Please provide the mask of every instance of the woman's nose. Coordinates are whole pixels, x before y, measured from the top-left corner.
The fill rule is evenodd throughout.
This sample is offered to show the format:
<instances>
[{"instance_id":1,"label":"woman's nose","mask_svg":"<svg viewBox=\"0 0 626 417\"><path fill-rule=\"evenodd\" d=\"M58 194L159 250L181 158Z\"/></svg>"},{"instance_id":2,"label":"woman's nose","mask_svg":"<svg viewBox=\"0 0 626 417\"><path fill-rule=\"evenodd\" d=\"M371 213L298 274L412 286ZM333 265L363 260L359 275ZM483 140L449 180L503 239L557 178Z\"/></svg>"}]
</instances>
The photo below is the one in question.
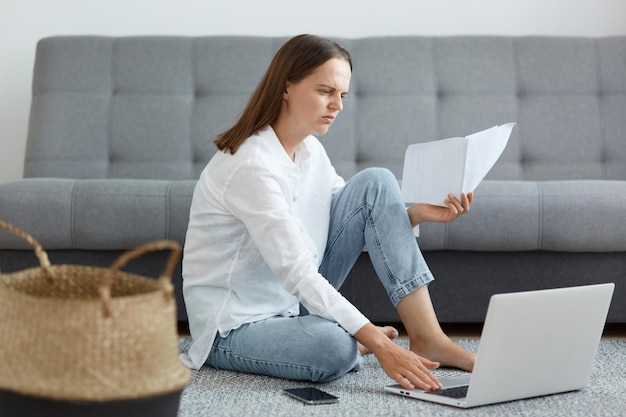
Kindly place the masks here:
<instances>
[{"instance_id":1,"label":"woman's nose","mask_svg":"<svg viewBox=\"0 0 626 417\"><path fill-rule=\"evenodd\" d=\"M333 96L333 98L331 101L331 108L338 110L336 111L341 111L343 108L343 100L341 96L339 95L335 96Z\"/></svg>"}]
</instances>

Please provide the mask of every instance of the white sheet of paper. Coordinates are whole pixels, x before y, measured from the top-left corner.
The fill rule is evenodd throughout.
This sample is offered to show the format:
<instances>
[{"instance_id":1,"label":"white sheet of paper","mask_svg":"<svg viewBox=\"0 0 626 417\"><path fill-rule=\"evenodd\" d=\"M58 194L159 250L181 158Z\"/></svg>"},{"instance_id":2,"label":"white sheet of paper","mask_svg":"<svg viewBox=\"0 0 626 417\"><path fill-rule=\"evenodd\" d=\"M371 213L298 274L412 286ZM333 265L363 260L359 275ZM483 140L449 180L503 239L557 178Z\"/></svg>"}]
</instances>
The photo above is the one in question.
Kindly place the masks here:
<instances>
[{"instance_id":1,"label":"white sheet of paper","mask_svg":"<svg viewBox=\"0 0 626 417\"><path fill-rule=\"evenodd\" d=\"M405 156L402 183L402 198L407 203L414 203L418 202L444 206L449 193L453 194L460 199L461 194L472 192L484 178L503 152L507 144L511 133L516 123L509 123L484 130L465 137L451 138L410 145L407 149Z\"/></svg>"}]
</instances>

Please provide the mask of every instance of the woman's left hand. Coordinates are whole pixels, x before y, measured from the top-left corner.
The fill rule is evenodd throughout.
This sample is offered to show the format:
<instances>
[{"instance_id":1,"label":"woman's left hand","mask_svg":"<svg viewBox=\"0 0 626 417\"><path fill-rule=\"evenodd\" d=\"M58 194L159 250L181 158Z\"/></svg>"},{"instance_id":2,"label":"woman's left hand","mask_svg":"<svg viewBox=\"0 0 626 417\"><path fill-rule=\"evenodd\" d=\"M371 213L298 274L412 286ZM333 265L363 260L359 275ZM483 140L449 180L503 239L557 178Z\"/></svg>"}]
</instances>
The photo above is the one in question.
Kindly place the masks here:
<instances>
[{"instance_id":1,"label":"woman's left hand","mask_svg":"<svg viewBox=\"0 0 626 417\"><path fill-rule=\"evenodd\" d=\"M462 193L460 202L454 195L450 194L445 202L447 207L433 205L429 204L419 203L414 204L408 208L408 213L413 227L421 223L426 222L448 223L454 221L460 216L470 211L470 207L473 200L473 193Z\"/></svg>"}]
</instances>

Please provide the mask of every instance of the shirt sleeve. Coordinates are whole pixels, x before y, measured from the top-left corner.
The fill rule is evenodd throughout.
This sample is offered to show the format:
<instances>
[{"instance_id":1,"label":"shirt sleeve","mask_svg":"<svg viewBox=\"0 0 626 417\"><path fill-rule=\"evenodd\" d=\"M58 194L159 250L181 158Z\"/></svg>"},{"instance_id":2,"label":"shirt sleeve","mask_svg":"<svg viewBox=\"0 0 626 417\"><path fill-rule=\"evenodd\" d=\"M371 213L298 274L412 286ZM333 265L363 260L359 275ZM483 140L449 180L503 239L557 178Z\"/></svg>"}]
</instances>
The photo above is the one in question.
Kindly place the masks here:
<instances>
[{"instance_id":1,"label":"shirt sleeve","mask_svg":"<svg viewBox=\"0 0 626 417\"><path fill-rule=\"evenodd\" d=\"M419 237L420 235L420 231L419 224L413 227L413 232L416 237ZM408 208L407 206L407 210L408 212ZM408 213L407 214L408 216Z\"/></svg>"},{"instance_id":2,"label":"shirt sleeve","mask_svg":"<svg viewBox=\"0 0 626 417\"><path fill-rule=\"evenodd\" d=\"M290 214L285 195L286 191L276 171L260 163L249 163L239 167L231 174L223 197L225 207L244 223L254 243L268 265L280 280L287 291L295 296L310 312L338 323L351 334L355 333L364 325L369 322L367 318L335 289L317 270L312 254L298 233L294 218Z\"/></svg>"}]
</instances>

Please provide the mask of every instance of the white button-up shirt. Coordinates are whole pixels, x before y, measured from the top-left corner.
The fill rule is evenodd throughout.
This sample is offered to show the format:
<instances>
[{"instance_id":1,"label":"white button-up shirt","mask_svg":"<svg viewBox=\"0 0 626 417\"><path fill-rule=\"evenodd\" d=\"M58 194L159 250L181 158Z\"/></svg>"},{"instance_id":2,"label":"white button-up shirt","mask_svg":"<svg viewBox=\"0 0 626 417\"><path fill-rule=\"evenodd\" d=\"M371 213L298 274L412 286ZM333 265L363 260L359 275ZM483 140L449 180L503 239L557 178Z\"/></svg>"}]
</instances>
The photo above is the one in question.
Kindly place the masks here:
<instances>
[{"instance_id":1,"label":"white button-up shirt","mask_svg":"<svg viewBox=\"0 0 626 417\"><path fill-rule=\"evenodd\" d=\"M244 324L276 316L298 316L300 302L313 314L335 321L353 335L369 321L320 275L318 270L327 240L332 195L345 184L332 166L321 143L311 135L297 148L295 162L289 158L272 128L268 126L246 140L234 155L218 151L203 171L194 191L183 259L183 290L193 342L187 354L181 355L182 363L197 370L205 363L217 333L223 336Z\"/></svg>"}]
</instances>

